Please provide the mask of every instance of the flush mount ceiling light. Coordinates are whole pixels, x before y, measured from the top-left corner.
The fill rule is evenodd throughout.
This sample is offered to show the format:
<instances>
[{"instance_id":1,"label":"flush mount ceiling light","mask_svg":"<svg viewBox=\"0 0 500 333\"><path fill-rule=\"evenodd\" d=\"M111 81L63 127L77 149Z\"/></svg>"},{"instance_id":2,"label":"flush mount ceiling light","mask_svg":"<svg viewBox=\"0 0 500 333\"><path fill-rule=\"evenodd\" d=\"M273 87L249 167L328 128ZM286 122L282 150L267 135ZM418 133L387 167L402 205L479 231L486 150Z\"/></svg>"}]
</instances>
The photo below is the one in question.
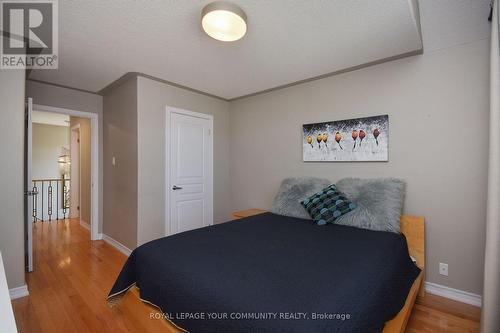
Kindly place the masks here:
<instances>
[{"instance_id":1,"label":"flush mount ceiling light","mask_svg":"<svg viewBox=\"0 0 500 333\"><path fill-rule=\"evenodd\" d=\"M204 7L202 11L202 26L205 32L211 37L218 40L228 42L239 40L245 35L247 29L247 25L246 23L247 19L246 15L242 9L235 5L230 3L218 1L209 4Z\"/></svg>"}]
</instances>

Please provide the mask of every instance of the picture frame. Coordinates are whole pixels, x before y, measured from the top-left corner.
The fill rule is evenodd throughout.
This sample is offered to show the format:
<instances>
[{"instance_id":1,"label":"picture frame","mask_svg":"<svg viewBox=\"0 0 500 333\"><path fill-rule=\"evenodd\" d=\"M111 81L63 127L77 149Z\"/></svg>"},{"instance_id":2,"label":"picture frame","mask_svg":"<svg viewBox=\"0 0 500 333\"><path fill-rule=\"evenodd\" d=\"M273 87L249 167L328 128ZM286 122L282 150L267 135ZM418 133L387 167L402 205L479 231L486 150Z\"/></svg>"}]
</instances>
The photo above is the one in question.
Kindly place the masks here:
<instances>
[{"instance_id":1,"label":"picture frame","mask_svg":"<svg viewBox=\"0 0 500 333\"><path fill-rule=\"evenodd\" d=\"M317 123L303 124L303 162L337 162L388 161L389 139L389 115L374 116Z\"/></svg>"}]
</instances>

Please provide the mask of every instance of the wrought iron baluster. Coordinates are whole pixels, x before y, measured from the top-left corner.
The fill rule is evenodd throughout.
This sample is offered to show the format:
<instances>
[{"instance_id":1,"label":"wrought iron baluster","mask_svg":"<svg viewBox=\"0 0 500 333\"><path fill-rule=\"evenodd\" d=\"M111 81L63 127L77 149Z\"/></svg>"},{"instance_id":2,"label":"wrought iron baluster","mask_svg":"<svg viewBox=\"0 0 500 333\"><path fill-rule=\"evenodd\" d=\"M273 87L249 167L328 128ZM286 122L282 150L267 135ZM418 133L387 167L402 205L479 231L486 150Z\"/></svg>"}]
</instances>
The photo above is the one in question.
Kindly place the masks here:
<instances>
[{"instance_id":1,"label":"wrought iron baluster","mask_svg":"<svg viewBox=\"0 0 500 333\"><path fill-rule=\"evenodd\" d=\"M48 205L47 208L48 217L49 221L52 221L53 201L52 181L49 180L48 184L48 188L47 205Z\"/></svg>"},{"instance_id":2,"label":"wrought iron baluster","mask_svg":"<svg viewBox=\"0 0 500 333\"><path fill-rule=\"evenodd\" d=\"M67 186L66 191L66 201L67 209L69 210L68 215L69 218L71 203L71 188L70 179L65 180L68 182L69 186Z\"/></svg>"},{"instance_id":3,"label":"wrought iron baluster","mask_svg":"<svg viewBox=\"0 0 500 333\"><path fill-rule=\"evenodd\" d=\"M59 211L59 180L57 180L56 183L56 220L59 220L59 213L58 215Z\"/></svg>"},{"instance_id":4,"label":"wrought iron baluster","mask_svg":"<svg viewBox=\"0 0 500 333\"><path fill-rule=\"evenodd\" d=\"M66 194L67 190L66 181L65 179L63 182L63 215L64 219L66 219L67 205L66 201L67 197Z\"/></svg>"},{"instance_id":5,"label":"wrought iron baluster","mask_svg":"<svg viewBox=\"0 0 500 333\"><path fill-rule=\"evenodd\" d=\"M33 205L32 214L33 222L44 221L51 221L56 220L69 218L70 213L69 209L71 204L70 201L70 179L60 178L56 178L52 179L32 179L32 186L33 196L32 201ZM54 189L56 193L54 196ZM54 214L54 207L56 211Z\"/></svg>"},{"instance_id":6,"label":"wrought iron baluster","mask_svg":"<svg viewBox=\"0 0 500 333\"><path fill-rule=\"evenodd\" d=\"M42 179L42 192L41 201L42 211L41 220L43 221L45 220L44 215L44 193L45 195L44 186L44 182Z\"/></svg>"}]
</instances>

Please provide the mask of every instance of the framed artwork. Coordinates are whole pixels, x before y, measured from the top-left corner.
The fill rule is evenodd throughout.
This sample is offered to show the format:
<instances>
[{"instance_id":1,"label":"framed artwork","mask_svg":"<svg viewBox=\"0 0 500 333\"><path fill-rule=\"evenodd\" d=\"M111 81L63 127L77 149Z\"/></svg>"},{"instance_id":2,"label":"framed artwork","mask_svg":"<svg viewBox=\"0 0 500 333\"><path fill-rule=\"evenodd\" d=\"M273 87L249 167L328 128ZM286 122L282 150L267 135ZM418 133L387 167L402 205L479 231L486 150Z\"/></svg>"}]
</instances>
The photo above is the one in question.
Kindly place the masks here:
<instances>
[{"instance_id":1,"label":"framed artwork","mask_svg":"<svg viewBox=\"0 0 500 333\"><path fill-rule=\"evenodd\" d=\"M388 161L389 125L389 115L376 116L311 124L307 124L303 125L303 161Z\"/></svg>"}]
</instances>

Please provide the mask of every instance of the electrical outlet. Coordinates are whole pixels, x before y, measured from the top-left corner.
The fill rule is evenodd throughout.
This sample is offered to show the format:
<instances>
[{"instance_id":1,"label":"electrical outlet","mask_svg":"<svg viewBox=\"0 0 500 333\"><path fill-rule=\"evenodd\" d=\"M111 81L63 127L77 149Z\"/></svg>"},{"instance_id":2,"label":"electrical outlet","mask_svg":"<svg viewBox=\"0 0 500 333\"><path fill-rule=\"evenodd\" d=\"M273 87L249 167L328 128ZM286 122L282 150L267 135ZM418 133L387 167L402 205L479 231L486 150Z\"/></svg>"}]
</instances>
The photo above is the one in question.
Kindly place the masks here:
<instances>
[{"instance_id":1,"label":"electrical outlet","mask_svg":"<svg viewBox=\"0 0 500 333\"><path fill-rule=\"evenodd\" d=\"M448 264L444 263L439 263L439 274L441 275L448 276Z\"/></svg>"}]
</instances>

